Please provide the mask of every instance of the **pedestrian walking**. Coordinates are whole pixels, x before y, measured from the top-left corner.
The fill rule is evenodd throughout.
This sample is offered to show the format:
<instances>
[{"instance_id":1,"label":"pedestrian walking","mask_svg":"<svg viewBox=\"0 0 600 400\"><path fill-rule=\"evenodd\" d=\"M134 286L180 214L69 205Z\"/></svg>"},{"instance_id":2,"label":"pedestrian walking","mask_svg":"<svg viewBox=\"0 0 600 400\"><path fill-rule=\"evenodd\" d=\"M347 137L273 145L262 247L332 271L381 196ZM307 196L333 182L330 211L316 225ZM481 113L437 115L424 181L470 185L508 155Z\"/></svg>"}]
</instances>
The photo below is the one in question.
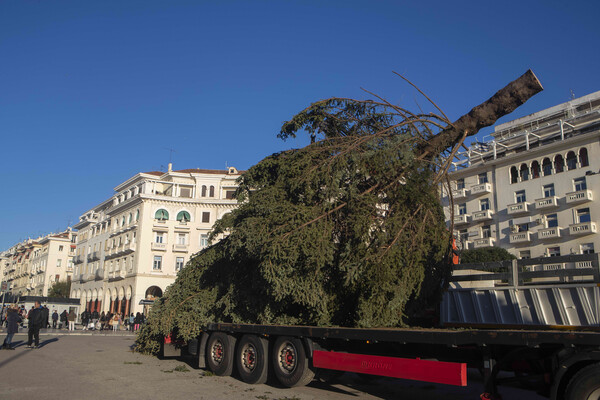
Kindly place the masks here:
<instances>
[{"instance_id":1,"label":"pedestrian walking","mask_svg":"<svg viewBox=\"0 0 600 400\"><path fill-rule=\"evenodd\" d=\"M134 326L135 318L133 313L131 313L128 319L129 323L129 331L133 332L134 330Z\"/></svg>"},{"instance_id":2,"label":"pedestrian walking","mask_svg":"<svg viewBox=\"0 0 600 400\"><path fill-rule=\"evenodd\" d=\"M43 317L44 319L44 312L40 302L36 300L34 307L29 311L28 318L28 339L27 348L32 348L32 345L35 339L35 349L39 348L39 333L40 329L44 326Z\"/></svg>"},{"instance_id":3,"label":"pedestrian walking","mask_svg":"<svg viewBox=\"0 0 600 400\"><path fill-rule=\"evenodd\" d=\"M15 333L18 333L18 326L22 319L18 311L18 307L16 304L6 309L7 333L7 335L3 343L2 348L8 350L14 350L14 347L12 347L12 339Z\"/></svg>"},{"instance_id":4,"label":"pedestrian walking","mask_svg":"<svg viewBox=\"0 0 600 400\"><path fill-rule=\"evenodd\" d=\"M139 330L142 319L140 312L137 312L135 317L134 320L134 331L138 331Z\"/></svg>"},{"instance_id":5,"label":"pedestrian walking","mask_svg":"<svg viewBox=\"0 0 600 400\"><path fill-rule=\"evenodd\" d=\"M74 311L72 309L67 316L68 322L68 327L69 331L74 331L75 329L75 325L76 315Z\"/></svg>"}]
</instances>

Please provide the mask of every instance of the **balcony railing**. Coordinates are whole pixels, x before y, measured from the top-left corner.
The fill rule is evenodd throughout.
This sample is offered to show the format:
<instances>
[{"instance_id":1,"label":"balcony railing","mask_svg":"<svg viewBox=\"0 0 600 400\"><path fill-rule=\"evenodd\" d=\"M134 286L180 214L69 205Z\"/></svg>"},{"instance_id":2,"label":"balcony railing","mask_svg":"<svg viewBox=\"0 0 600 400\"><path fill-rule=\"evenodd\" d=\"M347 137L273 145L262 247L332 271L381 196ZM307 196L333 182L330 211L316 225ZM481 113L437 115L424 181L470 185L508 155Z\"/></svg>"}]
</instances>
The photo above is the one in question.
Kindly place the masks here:
<instances>
[{"instance_id":1,"label":"balcony railing","mask_svg":"<svg viewBox=\"0 0 600 400\"><path fill-rule=\"evenodd\" d=\"M486 193L491 193L492 189L491 183L482 183L484 184L480 184L472 186L471 186L470 190L470 194L473 195L478 195Z\"/></svg>"},{"instance_id":2,"label":"balcony railing","mask_svg":"<svg viewBox=\"0 0 600 400\"><path fill-rule=\"evenodd\" d=\"M488 247L492 247L494 243L494 239L490 237L491 238L481 238L473 240L473 246L475 249L480 248Z\"/></svg>"},{"instance_id":3,"label":"balcony railing","mask_svg":"<svg viewBox=\"0 0 600 400\"><path fill-rule=\"evenodd\" d=\"M463 214L461 215L455 215L454 218L454 224L457 225L464 224L468 223L468 216L467 214Z\"/></svg>"},{"instance_id":4,"label":"balcony railing","mask_svg":"<svg viewBox=\"0 0 600 400\"><path fill-rule=\"evenodd\" d=\"M154 250L162 251L166 251L166 244L164 243L160 243L152 242L151 249Z\"/></svg>"},{"instance_id":5,"label":"balcony railing","mask_svg":"<svg viewBox=\"0 0 600 400\"><path fill-rule=\"evenodd\" d=\"M596 223L594 222L583 222L585 223L573 224L569 225L569 233L572 235L585 235L595 233L597 232Z\"/></svg>"},{"instance_id":6,"label":"balcony railing","mask_svg":"<svg viewBox=\"0 0 600 400\"><path fill-rule=\"evenodd\" d=\"M531 240L531 232L527 231L523 232L514 233L510 234L510 238L509 239L511 244L516 243L523 243L530 242Z\"/></svg>"},{"instance_id":7,"label":"balcony railing","mask_svg":"<svg viewBox=\"0 0 600 400\"><path fill-rule=\"evenodd\" d=\"M587 190L583 190L572 192L567 193L565 197L566 199L566 203L569 204L576 204L588 202L593 200L593 194L592 190L586 189Z\"/></svg>"},{"instance_id":8,"label":"balcony railing","mask_svg":"<svg viewBox=\"0 0 600 400\"><path fill-rule=\"evenodd\" d=\"M173 251L176 252L187 252L188 250L188 245L184 244L174 244L173 247Z\"/></svg>"},{"instance_id":9,"label":"balcony railing","mask_svg":"<svg viewBox=\"0 0 600 400\"><path fill-rule=\"evenodd\" d=\"M548 227L550 228L546 228L538 230L538 239L550 239L559 238L560 236L560 227Z\"/></svg>"},{"instance_id":10,"label":"balcony railing","mask_svg":"<svg viewBox=\"0 0 600 400\"><path fill-rule=\"evenodd\" d=\"M73 262L74 264L78 264L83 263L83 257L81 255L77 255L79 256L74 257Z\"/></svg>"},{"instance_id":11,"label":"balcony railing","mask_svg":"<svg viewBox=\"0 0 600 400\"><path fill-rule=\"evenodd\" d=\"M466 197L466 189L462 188L463 189L456 189L452 190L452 196L454 199L458 199Z\"/></svg>"},{"instance_id":12,"label":"balcony railing","mask_svg":"<svg viewBox=\"0 0 600 400\"><path fill-rule=\"evenodd\" d=\"M550 196L552 197L548 197L540 199L536 199L535 202L535 207L537 210L541 209L545 209L554 208L558 206L558 198L555 196Z\"/></svg>"},{"instance_id":13,"label":"balcony railing","mask_svg":"<svg viewBox=\"0 0 600 400\"><path fill-rule=\"evenodd\" d=\"M493 218L493 211L491 210L485 210L481 211L478 211L473 213L471 217L472 221L480 221L489 220Z\"/></svg>"},{"instance_id":14,"label":"balcony railing","mask_svg":"<svg viewBox=\"0 0 600 400\"><path fill-rule=\"evenodd\" d=\"M507 211L508 215L512 215L517 214L526 213L530 210L528 210L529 206L529 203L525 202L521 202L519 203L509 204L507 207Z\"/></svg>"}]
</instances>

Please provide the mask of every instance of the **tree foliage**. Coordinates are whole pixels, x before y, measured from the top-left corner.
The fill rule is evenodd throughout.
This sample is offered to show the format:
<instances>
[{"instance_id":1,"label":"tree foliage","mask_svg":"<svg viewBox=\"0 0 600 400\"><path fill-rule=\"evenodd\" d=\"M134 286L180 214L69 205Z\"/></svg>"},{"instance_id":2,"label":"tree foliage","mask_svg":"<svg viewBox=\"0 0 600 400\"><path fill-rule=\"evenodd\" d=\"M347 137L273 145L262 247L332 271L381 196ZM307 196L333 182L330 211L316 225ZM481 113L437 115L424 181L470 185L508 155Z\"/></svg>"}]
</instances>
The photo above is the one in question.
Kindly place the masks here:
<instances>
[{"instance_id":1,"label":"tree foliage","mask_svg":"<svg viewBox=\"0 0 600 400\"><path fill-rule=\"evenodd\" d=\"M450 239L438 196L439 185L445 181L449 160L466 135L475 133L460 132L445 118L434 114L414 113L380 99L367 101L333 98L314 103L284 124L278 136L285 140L303 130L318 140L304 148L276 153L264 159L241 176L236 194L240 207L216 222L211 238L226 237L193 257L153 308L137 340L139 352L157 352L161 336L174 331L184 339L196 338L204 324L214 322L295 324L360 327L392 327L405 325L427 305L438 302L450 272L448 262ZM452 139L437 140L439 131L447 133Z\"/></svg>"},{"instance_id":2,"label":"tree foliage","mask_svg":"<svg viewBox=\"0 0 600 400\"><path fill-rule=\"evenodd\" d=\"M511 260L516 259L516 257L503 248L493 247L485 248L465 250L461 252L460 257L460 263L478 263Z\"/></svg>"},{"instance_id":3,"label":"tree foliage","mask_svg":"<svg viewBox=\"0 0 600 400\"><path fill-rule=\"evenodd\" d=\"M48 293L48 297L69 298L70 294L71 285L71 281L57 281L50 287Z\"/></svg>"}]
</instances>

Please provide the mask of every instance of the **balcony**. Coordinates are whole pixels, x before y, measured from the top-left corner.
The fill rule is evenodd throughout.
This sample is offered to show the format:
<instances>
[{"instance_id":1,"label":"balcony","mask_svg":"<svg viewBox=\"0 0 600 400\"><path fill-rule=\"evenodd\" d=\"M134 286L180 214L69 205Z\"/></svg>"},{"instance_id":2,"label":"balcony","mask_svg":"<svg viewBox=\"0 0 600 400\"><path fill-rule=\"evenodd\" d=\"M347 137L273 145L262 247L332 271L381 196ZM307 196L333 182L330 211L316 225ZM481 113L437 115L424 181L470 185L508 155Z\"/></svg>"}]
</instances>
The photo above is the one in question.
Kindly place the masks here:
<instances>
[{"instance_id":1,"label":"balcony","mask_svg":"<svg viewBox=\"0 0 600 400\"><path fill-rule=\"evenodd\" d=\"M468 216L467 214L464 214L460 215L455 215L453 221L455 225L459 225L468 223Z\"/></svg>"},{"instance_id":2,"label":"balcony","mask_svg":"<svg viewBox=\"0 0 600 400\"><path fill-rule=\"evenodd\" d=\"M507 207L507 214L510 215L514 215L518 214L527 213L528 212L529 204L528 202L521 202L519 203L509 204Z\"/></svg>"},{"instance_id":3,"label":"balcony","mask_svg":"<svg viewBox=\"0 0 600 400\"><path fill-rule=\"evenodd\" d=\"M572 235L585 235L595 233L597 233L597 229L596 224L595 222L583 222L585 223L573 224L569 225L569 233Z\"/></svg>"},{"instance_id":4,"label":"balcony","mask_svg":"<svg viewBox=\"0 0 600 400\"><path fill-rule=\"evenodd\" d=\"M548 227L550 228L546 228L538 230L538 239L542 240L547 239L552 239L561 237L560 232L561 227Z\"/></svg>"},{"instance_id":5,"label":"balcony","mask_svg":"<svg viewBox=\"0 0 600 400\"><path fill-rule=\"evenodd\" d=\"M188 250L188 245L184 244L174 244L173 247L173 252L187 252Z\"/></svg>"},{"instance_id":6,"label":"balcony","mask_svg":"<svg viewBox=\"0 0 600 400\"><path fill-rule=\"evenodd\" d=\"M570 192L566 194L565 199L566 197L566 203L569 204L578 204L588 202L593 200L593 193L591 190L587 189L586 190L582 190L574 192Z\"/></svg>"},{"instance_id":7,"label":"balcony","mask_svg":"<svg viewBox=\"0 0 600 400\"><path fill-rule=\"evenodd\" d=\"M465 198L466 196L466 189L462 188L463 189L456 189L452 190L452 196L454 199L458 199Z\"/></svg>"},{"instance_id":8,"label":"balcony","mask_svg":"<svg viewBox=\"0 0 600 400\"><path fill-rule=\"evenodd\" d=\"M531 241L531 232L527 231L523 232L514 233L510 234L509 240L511 244L522 243L526 243Z\"/></svg>"},{"instance_id":9,"label":"balcony","mask_svg":"<svg viewBox=\"0 0 600 400\"><path fill-rule=\"evenodd\" d=\"M164 243L160 243L152 242L151 249L153 250L162 251L166 251L166 244Z\"/></svg>"},{"instance_id":10,"label":"balcony","mask_svg":"<svg viewBox=\"0 0 600 400\"><path fill-rule=\"evenodd\" d=\"M540 199L536 199L535 202L535 206L536 210L550 209L558 206L558 198L555 196L550 196L552 197L548 197Z\"/></svg>"},{"instance_id":11,"label":"balcony","mask_svg":"<svg viewBox=\"0 0 600 400\"><path fill-rule=\"evenodd\" d=\"M475 249L488 247L492 247L494 243L494 239L490 237L491 238L484 238L474 239L473 242L473 248Z\"/></svg>"},{"instance_id":12,"label":"balcony","mask_svg":"<svg viewBox=\"0 0 600 400\"><path fill-rule=\"evenodd\" d=\"M493 211L489 210L481 210L483 211L474 212L471 217L472 222L489 220L493 218Z\"/></svg>"},{"instance_id":13,"label":"balcony","mask_svg":"<svg viewBox=\"0 0 600 400\"><path fill-rule=\"evenodd\" d=\"M74 264L78 264L83 263L83 257L81 255L77 255L79 256L74 257L73 262Z\"/></svg>"},{"instance_id":14,"label":"balcony","mask_svg":"<svg viewBox=\"0 0 600 400\"><path fill-rule=\"evenodd\" d=\"M97 251L93 251L95 252L90 253L87 258L88 262L98 261L100 259L99 256L99 252Z\"/></svg>"},{"instance_id":15,"label":"balcony","mask_svg":"<svg viewBox=\"0 0 600 400\"><path fill-rule=\"evenodd\" d=\"M478 195L487 193L491 193L492 189L491 183L483 183L485 184L480 184L472 186L471 186L470 190L470 194L473 195Z\"/></svg>"},{"instance_id":16,"label":"balcony","mask_svg":"<svg viewBox=\"0 0 600 400\"><path fill-rule=\"evenodd\" d=\"M99 280L103 280L104 278L104 271L103 269L99 269L95 271L95 277L94 279L98 281Z\"/></svg>"}]
</instances>

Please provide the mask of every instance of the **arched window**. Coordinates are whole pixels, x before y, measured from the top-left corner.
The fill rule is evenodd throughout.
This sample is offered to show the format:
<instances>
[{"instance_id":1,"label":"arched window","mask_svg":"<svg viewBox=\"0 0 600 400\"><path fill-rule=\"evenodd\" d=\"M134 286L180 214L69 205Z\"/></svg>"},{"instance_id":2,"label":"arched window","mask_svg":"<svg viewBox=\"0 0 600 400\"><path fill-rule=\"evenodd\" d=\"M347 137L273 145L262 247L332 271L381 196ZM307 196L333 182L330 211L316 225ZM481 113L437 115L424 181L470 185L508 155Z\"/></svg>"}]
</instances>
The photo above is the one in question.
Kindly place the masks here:
<instances>
[{"instance_id":1,"label":"arched window","mask_svg":"<svg viewBox=\"0 0 600 400\"><path fill-rule=\"evenodd\" d=\"M132 213L129 213L128 218L128 224L131 224L133 220L133 216Z\"/></svg>"},{"instance_id":2,"label":"arched window","mask_svg":"<svg viewBox=\"0 0 600 400\"><path fill-rule=\"evenodd\" d=\"M177 215L176 220L182 222L188 222L191 220L190 215L187 211L180 211Z\"/></svg>"},{"instance_id":3,"label":"arched window","mask_svg":"<svg viewBox=\"0 0 600 400\"><path fill-rule=\"evenodd\" d=\"M513 183L517 183L518 181L518 171L516 167L514 165L510 170L510 174L511 184Z\"/></svg>"},{"instance_id":4,"label":"arched window","mask_svg":"<svg viewBox=\"0 0 600 400\"><path fill-rule=\"evenodd\" d=\"M202 197L206 197L207 193L207 189L206 185L202 185L201 191L201 195Z\"/></svg>"},{"instance_id":5,"label":"arched window","mask_svg":"<svg viewBox=\"0 0 600 400\"><path fill-rule=\"evenodd\" d=\"M215 190L214 186L211 185L210 188L209 193L209 197L214 197L215 195Z\"/></svg>"},{"instance_id":6,"label":"arched window","mask_svg":"<svg viewBox=\"0 0 600 400\"><path fill-rule=\"evenodd\" d=\"M540 177L540 167L538 161L534 160L531 165L532 180Z\"/></svg>"},{"instance_id":7,"label":"arched window","mask_svg":"<svg viewBox=\"0 0 600 400\"><path fill-rule=\"evenodd\" d=\"M139 216L140 212L139 210L140 209L136 210L135 221L137 222L139 220Z\"/></svg>"},{"instance_id":8,"label":"arched window","mask_svg":"<svg viewBox=\"0 0 600 400\"><path fill-rule=\"evenodd\" d=\"M520 167L520 173L521 181L527 181L529 178L529 170L526 164L522 164Z\"/></svg>"},{"instance_id":9,"label":"arched window","mask_svg":"<svg viewBox=\"0 0 600 400\"><path fill-rule=\"evenodd\" d=\"M169 215L167 211L163 209L160 209L156 211L155 215L155 219L160 220L167 220L169 219Z\"/></svg>"},{"instance_id":10,"label":"arched window","mask_svg":"<svg viewBox=\"0 0 600 400\"><path fill-rule=\"evenodd\" d=\"M564 161L563 157L559 154L555 156L554 163L555 168L554 168L556 173L559 173L564 171Z\"/></svg>"},{"instance_id":11,"label":"arched window","mask_svg":"<svg viewBox=\"0 0 600 400\"><path fill-rule=\"evenodd\" d=\"M123 216L121 220L121 227L125 225L125 216Z\"/></svg>"},{"instance_id":12,"label":"arched window","mask_svg":"<svg viewBox=\"0 0 600 400\"><path fill-rule=\"evenodd\" d=\"M574 152L573 151L569 151L566 158L567 166L567 170L573 170L577 168L577 158Z\"/></svg>"},{"instance_id":13,"label":"arched window","mask_svg":"<svg viewBox=\"0 0 600 400\"><path fill-rule=\"evenodd\" d=\"M544 158L542 165L543 175L546 176L550 176L552 173L552 164L549 158Z\"/></svg>"},{"instance_id":14,"label":"arched window","mask_svg":"<svg viewBox=\"0 0 600 400\"><path fill-rule=\"evenodd\" d=\"M581 148L579 151L579 162L581 167L585 167L589 166L589 163L587 149L585 148Z\"/></svg>"}]
</instances>

